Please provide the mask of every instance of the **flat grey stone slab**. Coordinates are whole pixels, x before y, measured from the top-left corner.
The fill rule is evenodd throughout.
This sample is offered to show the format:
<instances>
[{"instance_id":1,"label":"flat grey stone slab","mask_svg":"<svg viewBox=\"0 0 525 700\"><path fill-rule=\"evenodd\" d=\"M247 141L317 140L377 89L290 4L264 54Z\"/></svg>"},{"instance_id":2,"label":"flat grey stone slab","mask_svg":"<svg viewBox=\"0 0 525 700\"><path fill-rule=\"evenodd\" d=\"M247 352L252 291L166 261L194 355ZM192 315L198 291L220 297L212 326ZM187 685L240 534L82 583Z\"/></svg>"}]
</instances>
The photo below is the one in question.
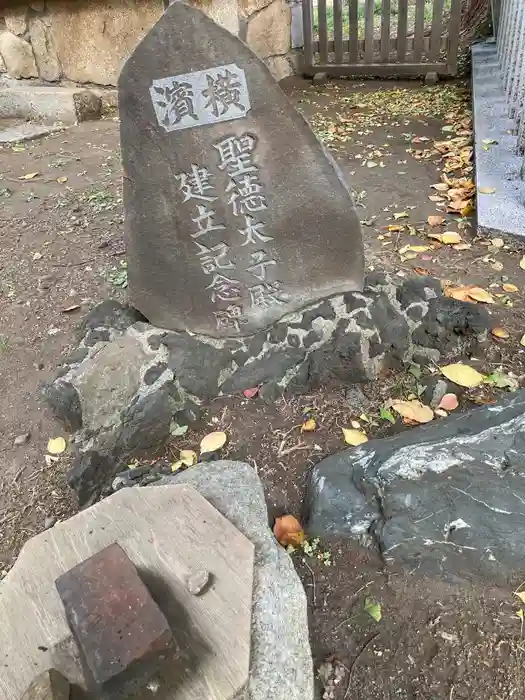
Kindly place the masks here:
<instances>
[{"instance_id":1,"label":"flat grey stone slab","mask_svg":"<svg viewBox=\"0 0 525 700\"><path fill-rule=\"evenodd\" d=\"M197 465L179 475L167 477L160 484L185 483L193 486L244 534L255 545L255 557L250 675L247 700L313 700L313 670L308 631L306 595L290 557L276 542L268 526L268 517L262 484L255 472L249 465L241 462L219 461Z\"/></svg>"},{"instance_id":2,"label":"flat grey stone slab","mask_svg":"<svg viewBox=\"0 0 525 700\"><path fill-rule=\"evenodd\" d=\"M181 654L156 674L157 693L144 690L143 696L160 700L231 700L246 688L249 669L254 545L190 485L179 484L153 489L125 489L29 540L24 547L15 565L0 585L0 646L2 657L0 668L0 699L19 700L35 677L49 668L55 668L72 683L86 689L76 645L66 619L65 610L55 585L57 577L114 542L118 543L130 558L168 620ZM191 575L203 570L209 571L212 578L208 589L196 596L187 589Z\"/></svg>"},{"instance_id":3,"label":"flat grey stone slab","mask_svg":"<svg viewBox=\"0 0 525 700\"><path fill-rule=\"evenodd\" d=\"M30 123L24 123L0 131L0 144L7 145L27 141L34 139L43 137L60 130L66 127L56 127Z\"/></svg>"},{"instance_id":4,"label":"flat grey stone slab","mask_svg":"<svg viewBox=\"0 0 525 700\"><path fill-rule=\"evenodd\" d=\"M119 79L119 103L124 180L125 223L128 245L130 294L133 304L156 326L214 337L246 337L269 327L280 318L327 297L362 288L364 265L361 230L348 187L336 164L273 79L264 63L239 39L208 18L203 12L180 1L171 5L127 60Z\"/></svg>"},{"instance_id":5,"label":"flat grey stone slab","mask_svg":"<svg viewBox=\"0 0 525 700\"><path fill-rule=\"evenodd\" d=\"M53 122L57 121L66 124L74 124L79 121L96 118L100 115L101 102L100 98L88 90L81 88L49 87L21 85L17 87L0 88L0 118L41 120Z\"/></svg>"},{"instance_id":6,"label":"flat grey stone slab","mask_svg":"<svg viewBox=\"0 0 525 700\"><path fill-rule=\"evenodd\" d=\"M472 76L477 198L477 225L479 233L488 234L510 234L525 237L525 184L520 175L523 159L516 151L517 138L512 133L516 125L509 117L509 108L503 90L495 43L488 41L472 45ZM494 188L495 192L491 194L480 193L480 188ZM498 141L494 144L487 144L488 140Z\"/></svg>"}]
</instances>

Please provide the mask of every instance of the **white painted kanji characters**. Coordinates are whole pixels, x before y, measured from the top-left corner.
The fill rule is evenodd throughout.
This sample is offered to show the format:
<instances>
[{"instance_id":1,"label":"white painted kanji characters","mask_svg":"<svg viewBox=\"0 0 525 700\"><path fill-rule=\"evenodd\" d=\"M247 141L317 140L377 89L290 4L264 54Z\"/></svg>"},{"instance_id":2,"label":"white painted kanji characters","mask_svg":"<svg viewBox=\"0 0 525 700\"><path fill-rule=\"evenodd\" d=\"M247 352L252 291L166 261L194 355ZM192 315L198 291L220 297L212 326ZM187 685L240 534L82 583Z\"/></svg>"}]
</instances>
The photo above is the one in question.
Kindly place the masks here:
<instances>
[{"instance_id":1,"label":"white painted kanji characters","mask_svg":"<svg viewBox=\"0 0 525 700\"><path fill-rule=\"evenodd\" d=\"M190 172L182 172L174 176L179 182L179 188L184 195L183 203L193 199L209 202L215 201L217 198L204 194L213 190L212 179L212 175L207 168L192 163Z\"/></svg>"},{"instance_id":2,"label":"white painted kanji characters","mask_svg":"<svg viewBox=\"0 0 525 700\"><path fill-rule=\"evenodd\" d=\"M215 304L218 300L227 302L234 301L238 301L242 298L240 282L238 280L229 278L221 274L216 273L213 277L211 284L206 287L206 289L211 289L211 299Z\"/></svg>"},{"instance_id":3,"label":"white painted kanji characters","mask_svg":"<svg viewBox=\"0 0 525 700\"><path fill-rule=\"evenodd\" d=\"M239 137L227 137L213 146L219 152L219 162L218 166L220 170L226 170L232 179L248 173L256 173L258 170L257 166L252 162L252 154L255 149L256 139L247 133Z\"/></svg>"},{"instance_id":4,"label":"white painted kanji characters","mask_svg":"<svg viewBox=\"0 0 525 700\"><path fill-rule=\"evenodd\" d=\"M247 268L256 278L262 281L265 281L267 272L266 268L277 264L277 262L269 256L267 252L263 250L260 250L250 254L251 260L253 264Z\"/></svg>"},{"instance_id":5,"label":"white painted kanji characters","mask_svg":"<svg viewBox=\"0 0 525 700\"><path fill-rule=\"evenodd\" d=\"M230 196L228 202L232 204L233 214L237 216L259 211L267 208L266 198L263 193L263 188L258 179L256 174L245 174L236 179L231 179L229 184L226 189L226 192L230 192Z\"/></svg>"},{"instance_id":6,"label":"white painted kanji characters","mask_svg":"<svg viewBox=\"0 0 525 700\"><path fill-rule=\"evenodd\" d=\"M274 238L263 233L264 228L266 224L263 222L257 221L252 217L246 214L245 219L245 229L238 229L239 233L244 236L244 241L241 245L241 247L251 244L257 244L260 242L268 242Z\"/></svg>"},{"instance_id":7,"label":"white painted kanji characters","mask_svg":"<svg viewBox=\"0 0 525 700\"><path fill-rule=\"evenodd\" d=\"M267 281L248 288L252 305L258 307L265 309L276 304L281 305L285 303L278 295L281 293L281 283L279 282L268 283Z\"/></svg>"},{"instance_id":8,"label":"white painted kanji characters","mask_svg":"<svg viewBox=\"0 0 525 700\"><path fill-rule=\"evenodd\" d=\"M210 74L206 74L207 88L202 91L203 96L208 100L205 107L210 107L213 114L217 117L225 115L232 106L245 111L245 107L240 100L241 96L242 86L239 76L225 68L224 74L217 72L216 77Z\"/></svg>"},{"instance_id":9,"label":"white painted kanji characters","mask_svg":"<svg viewBox=\"0 0 525 700\"><path fill-rule=\"evenodd\" d=\"M213 231L225 229L225 226L221 224L215 224L214 219L216 212L212 209L208 209L206 205L197 205L198 216L194 218L192 216L192 221L196 223L199 231L189 234L194 238L198 238Z\"/></svg>"},{"instance_id":10,"label":"white painted kanji characters","mask_svg":"<svg viewBox=\"0 0 525 700\"><path fill-rule=\"evenodd\" d=\"M230 305L225 309L219 310L214 313L218 330L235 331L240 331L240 324L242 321L243 308L239 305Z\"/></svg>"},{"instance_id":11,"label":"white painted kanji characters","mask_svg":"<svg viewBox=\"0 0 525 700\"><path fill-rule=\"evenodd\" d=\"M229 258L229 246L223 242L220 243L210 248L196 241L195 242L199 248L199 252L197 253L202 269L205 274L212 274L219 270L234 269L235 267L234 263Z\"/></svg>"}]
</instances>

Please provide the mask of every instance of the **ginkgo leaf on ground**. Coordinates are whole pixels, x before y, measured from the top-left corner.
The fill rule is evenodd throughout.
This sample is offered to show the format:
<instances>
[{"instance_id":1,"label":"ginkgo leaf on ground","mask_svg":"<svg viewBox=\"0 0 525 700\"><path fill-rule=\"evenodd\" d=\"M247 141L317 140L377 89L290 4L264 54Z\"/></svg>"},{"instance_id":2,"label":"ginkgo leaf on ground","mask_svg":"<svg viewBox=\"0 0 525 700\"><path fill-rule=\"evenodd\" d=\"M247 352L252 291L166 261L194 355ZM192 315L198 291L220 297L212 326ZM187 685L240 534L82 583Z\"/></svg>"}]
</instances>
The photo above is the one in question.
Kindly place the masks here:
<instances>
[{"instance_id":1,"label":"ginkgo leaf on ground","mask_svg":"<svg viewBox=\"0 0 525 700\"><path fill-rule=\"evenodd\" d=\"M52 455L58 455L63 453L66 449L67 444L65 439L62 437L50 438L47 445L47 452Z\"/></svg>"},{"instance_id":2,"label":"ginkgo leaf on ground","mask_svg":"<svg viewBox=\"0 0 525 700\"><path fill-rule=\"evenodd\" d=\"M346 444L353 446L357 446L368 442L368 438L364 432L360 430L352 428L342 428L343 435L345 440Z\"/></svg>"},{"instance_id":3,"label":"ginkgo leaf on ground","mask_svg":"<svg viewBox=\"0 0 525 700\"><path fill-rule=\"evenodd\" d=\"M462 387L471 388L478 386L483 382L484 376L471 366L460 363L455 363L440 368L441 373L449 380Z\"/></svg>"},{"instance_id":4,"label":"ginkgo leaf on ground","mask_svg":"<svg viewBox=\"0 0 525 700\"><path fill-rule=\"evenodd\" d=\"M502 339L508 339L510 336L510 334L505 328L501 327L494 327L491 332L494 337Z\"/></svg>"},{"instance_id":5,"label":"ginkgo leaf on ground","mask_svg":"<svg viewBox=\"0 0 525 700\"><path fill-rule=\"evenodd\" d=\"M418 423L427 423L434 419L434 414L431 408L425 405L416 399L407 401L395 400L391 402L392 408L404 418L410 421Z\"/></svg>"},{"instance_id":6,"label":"ginkgo leaf on ground","mask_svg":"<svg viewBox=\"0 0 525 700\"><path fill-rule=\"evenodd\" d=\"M472 302L472 301L486 303L490 304L495 303L493 296L488 292L482 288L474 285L466 285L457 287L451 286L447 286L444 291L445 296L461 301Z\"/></svg>"},{"instance_id":7,"label":"ginkgo leaf on ground","mask_svg":"<svg viewBox=\"0 0 525 700\"><path fill-rule=\"evenodd\" d=\"M277 541L284 547L291 545L294 546L299 546L303 544L306 538L303 528L299 521L292 515L287 514L276 518L273 530L274 535Z\"/></svg>"},{"instance_id":8,"label":"ginkgo leaf on ground","mask_svg":"<svg viewBox=\"0 0 525 700\"><path fill-rule=\"evenodd\" d=\"M474 300L480 302L484 303L491 304L495 303L495 301L491 294L482 288L478 287L471 287L468 293L469 297Z\"/></svg>"},{"instance_id":9,"label":"ginkgo leaf on ground","mask_svg":"<svg viewBox=\"0 0 525 700\"><path fill-rule=\"evenodd\" d=\"M213 452L220 449L225 445L227 441L227 436L225 432L219 431L215 431L205 436L201 441L200 445L200 449L201 453Z\"/></svg>"},{"instance_id":10,"label":"ginkgo leaf on ground","mask_svg":"<svg viewBox=\"0 0 525 700\"><path fill-rule=\"evenodd\" d=\"M301 427L301 432L311 432L315 431L317 426L315 418L311 417L306 419L303 423Z\"/></svg>"},{"instance_id":11,"label":"ginkgo leaf on ground","mask_svg":"<svg viewBox=\"0 0 525 700\"><path fill-rule=\"evenodd\" d=\"M439 404L438 408L449 412L454 410L459 406L457 396L453 393L446 393L442 398Z\"/></svg>"},{"instance_id":12,"label":"ginkgo leaf on ground","mask_svg":"<svg viewBox=\"0 0 525 700\"><path fill-rule=\"evenodd\" d=\"M506 283L502 285L502 289L506 292L509 293L515 293L519 291L518 287L515 285L511 283Z\"/></svg>"},{"instance_id":13,"label":"ginkgo leaf on ground","mask_svg":"<svg viewBox=\"0 0 525 700\"><path fill-rule=\"evenodd\" d=\"M197 462L197 454L192 450L182 450L180 453L180 461L186 466L194 466Z\"/></svg>"},{"instance_id":14,"label":"ginkgo leaf on ground","mask_svg":"<svg viewBox=\"0 0 525 700\"><path fill-rule=\"evenodd\" d=\"M514 593L524 604L525 602L525 591L517 591Z\"/></svg>"},{"instance_id":15,"label":"ginkgo leaf on ground","mask_svg":"<svg viewBox=\"0 0 525 700\"><path fill-rule=\"evenodd\" d=\"M442 234L440 239L443 244L449 245L453 245L458 244L462 241L462 237L459 233L452 231L447 231Z\"/></svg>"},{"instance_id":16,"label":"ginkgo leaf on ground","mask_svg":"<svg viewBox=\"0 0 525 700\"><path fill-rule=\"evenodd\" d=\"M376 622L380 621L382 617L382 611L380 603L371 598L366 598L364 605L364 611L370 615Z\"/></svg>"}]
</instances>

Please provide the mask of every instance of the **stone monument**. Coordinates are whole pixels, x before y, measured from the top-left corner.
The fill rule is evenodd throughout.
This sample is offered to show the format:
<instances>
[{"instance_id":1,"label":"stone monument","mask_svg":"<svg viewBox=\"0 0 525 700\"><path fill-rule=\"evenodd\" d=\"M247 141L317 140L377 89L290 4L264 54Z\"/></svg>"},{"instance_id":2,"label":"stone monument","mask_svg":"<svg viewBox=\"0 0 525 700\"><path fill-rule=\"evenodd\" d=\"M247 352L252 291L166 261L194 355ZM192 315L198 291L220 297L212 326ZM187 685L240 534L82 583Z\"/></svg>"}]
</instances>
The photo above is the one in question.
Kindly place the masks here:
<instances>
[{"instance_id":1,"label":"stone monument","mask_svg":"<svg viewBox=\"0 0 525 700\"><path fill-rule=\"evenodd\" d=\"M175 1L138 46L123 68L119 81L119 103L124 174L124 193L131 301L154 325L177 331L187 331L213 337L249 336L268 327L285 315L327 297L362 288L364 263L360 227L347 186L336 166L299 113L294 109L265 66L242 41L219 26L197 9Z\"/></svg>"}]
</instances>

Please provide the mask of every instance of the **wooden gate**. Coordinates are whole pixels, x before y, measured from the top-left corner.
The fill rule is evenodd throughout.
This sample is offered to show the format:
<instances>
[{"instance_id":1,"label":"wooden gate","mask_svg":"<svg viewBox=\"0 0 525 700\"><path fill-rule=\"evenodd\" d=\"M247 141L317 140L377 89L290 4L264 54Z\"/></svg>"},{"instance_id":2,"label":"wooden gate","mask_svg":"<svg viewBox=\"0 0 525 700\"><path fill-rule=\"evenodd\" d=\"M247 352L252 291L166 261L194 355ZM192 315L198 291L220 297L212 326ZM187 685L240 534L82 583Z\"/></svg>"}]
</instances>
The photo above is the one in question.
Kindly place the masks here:
<instances>
[{"instance_id":1,"label":"wooden gate","mask_svg":"<svg viewBox=\"0 0 525 700\"><path fill-rule=\"evenodd\" d=\"M311 76L322 71L332 76L355 76L362 75L378 77L415 76L433 72L443 75L452 75L456 74L461 18L461 0L302 0L304 39L304 75Z\"/></svg>"}]
</instances>

